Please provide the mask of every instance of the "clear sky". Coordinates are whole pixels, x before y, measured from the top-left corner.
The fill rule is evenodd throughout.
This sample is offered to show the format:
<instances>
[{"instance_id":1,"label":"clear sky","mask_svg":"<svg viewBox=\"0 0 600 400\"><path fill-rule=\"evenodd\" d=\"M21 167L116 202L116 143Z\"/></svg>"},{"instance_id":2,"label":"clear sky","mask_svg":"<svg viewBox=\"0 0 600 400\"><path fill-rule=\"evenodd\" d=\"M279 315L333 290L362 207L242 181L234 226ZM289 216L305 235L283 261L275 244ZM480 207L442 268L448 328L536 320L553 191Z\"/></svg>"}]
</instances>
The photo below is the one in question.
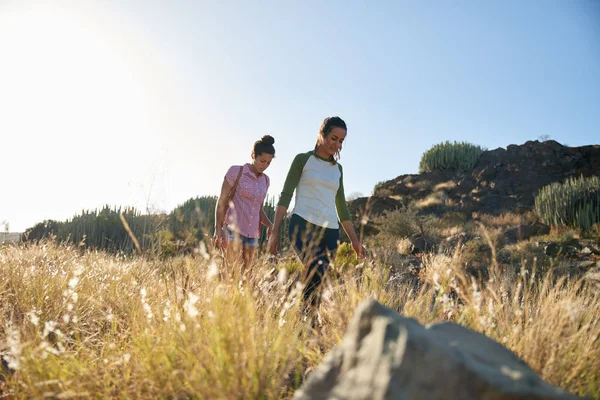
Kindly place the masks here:
<instances>
[{"instance_id":1,"label":"clear sky","mask_svg":"<svg viewBox=\"0 0 600 400\"><path fill-rule=\"evenodd\" d=\"M20 232L45 219L65 220L82 211L108 204L167 211L197 195L217 195L227 167L249 161L252 143L266 133L275 136L276 157L267 172L271 178L270 195L278 195L293 155L313 148L321 120L328 115L340 115L350 128L342 155L347 195L369 195L377 182L417 171L421 154L435 144L447 140L469 141L491 149L535 140L544 134L570 147L600 143L600 0L439 1L151 1L54 1L0 0L0 154L2 177L0 188L0 221L8 220L12 231Z\"/></svg>"}]
</instances>

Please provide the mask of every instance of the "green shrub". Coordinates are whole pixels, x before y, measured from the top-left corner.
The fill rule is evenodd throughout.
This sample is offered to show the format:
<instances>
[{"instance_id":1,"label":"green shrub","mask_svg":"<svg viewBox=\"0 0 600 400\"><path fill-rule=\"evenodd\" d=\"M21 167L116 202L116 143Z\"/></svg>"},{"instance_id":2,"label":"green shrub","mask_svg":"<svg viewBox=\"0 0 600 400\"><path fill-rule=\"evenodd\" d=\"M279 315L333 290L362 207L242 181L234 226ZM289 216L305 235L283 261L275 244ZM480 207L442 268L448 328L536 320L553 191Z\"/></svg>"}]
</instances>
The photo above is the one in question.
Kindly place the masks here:
<instances>
[{"instance_id":1,"label":"green shrub","mask_svg":"<svg viewBox=\"0 0 600 400\"><path fill-rule=\"evenodd\" d=\"M348 271L353 269L359 264L359 260L356 258L356 254L351 244L347 242L342 242L339 246L336 253L334 264L338 272Z\"/></svg>"},{"instance_id":2,"label":"green shrub","mask_svg":"<svg viewBox=\"0 0 600 400\"><path fill-rule=\"evenodd\" d=\"M468 266L486 266L490 264L492 255L491 249L488 243L483 239L474 239L466 242L463 246L461 250L461 257L462 263Z\"/></svg>"},{"instance_id":3,"label":"green shrub","mask_svg":"<svg viewBox=\"0 0 600 400\"><path fill-rule=\"evenodd\" d=\"M586 178L582 176L578 178L569 178L563 183L555 183L542 187L535 198L534 210L537 216L545 223L554 226L566 226L575 228L580 230L586 232L592 229L593 225L600 222L600 177L596 176Z\"/></svg>"},{"instance_id":4,"label":"green shrub","mask_svg":"<svg viewBox=\"0 0 600 400\"><path fill-rule=\"evenodd\" d=\"M158 247L158 252L159 256L164 257L172 257L176 255L178 251L175 236L173 233L168 230L163 229L156 232L159 249Z\"/></svg>"},{"instance_id":5,"label":"green shrub","mask_svg":"<svg viewBox=\"0 0 600 400\"><path fill-rule=\"evenodd\" d=\"M402 208L404 209L392 210L394 211L386 210L382 215L375 218L375 223L380 232L386 235L397 237L409 237L418 233L418 217L416 211L412 208Z\"/></svg>"},{"instance_id":6,"label":"green shrub","mask_svg":"<svg viewBox=\"0 0 600 400\"><path fill-rule=\"evenodd\" d=\"M406 237L423 236L432 241L438 241L440 234L440 219L432 215L420 215L415 206L411 205L404 208L391 211L385 211L381 216L374 218L375 225L384 236L390 236L400 238Z\"/></svg>"},{"instance_id":7,"label":"green shrub","mask_svg":"<svg viewBox=\"0 0 600 400\"><path fill-rule=\"evenodd\" d=\"M384 183L385 185L385 181L380 181L376 183L373 189L373 194L381 187L382 187Z\"/></svg>"},{"instance_id":8,"label":"green shrub","mask_svg":"<svg viewBox=\"0 0 600 400\"><path fill-rule=\"evenodd\" d=\"M287 259L280 261L277 265L277 270L286 269L289 274L297 273L301 273L304 269L304 266L300 260L294 257L292 258Z\"/></svg>"},{"instance_id":9,"label":"green shrub","mask_svg":"<svg viewBox=\"0 0 600 400\"><path fill-rule=\"evenodd\" d=\"M423 154L420 162L419 169L420 173L426 172L430 172L437 169L450 169L462 171L473 168L477 162L484 149L480 146L465 142L452 142L447 141L436 145Z\"/></svg>"},{"instance_id":10,"label":"green shrub","mask_svg":"<svg viewBox=\"0 0 600 400\"><path fill-rule=\"evenodd\" d=\"M516 245L505 248L498 252L498 258L500 262L516 268L516 270L523 268L529 269L536 268L538 272L547 271L552 265L552 260L545 252L545 246L532 242L521 242Z\"/></svg>"},{"instance_id":11,"label":"green shrub","mask_svg":"<svg viewBox=\"0 0 600 400\"><path fill-rule=\"evenodd\" d=\"M440 227L447 228L458 226L464 226L468 219L467 215L465 213L458 211L450 211L443 214L440 219Z\"/></svg>"}]
</instances>

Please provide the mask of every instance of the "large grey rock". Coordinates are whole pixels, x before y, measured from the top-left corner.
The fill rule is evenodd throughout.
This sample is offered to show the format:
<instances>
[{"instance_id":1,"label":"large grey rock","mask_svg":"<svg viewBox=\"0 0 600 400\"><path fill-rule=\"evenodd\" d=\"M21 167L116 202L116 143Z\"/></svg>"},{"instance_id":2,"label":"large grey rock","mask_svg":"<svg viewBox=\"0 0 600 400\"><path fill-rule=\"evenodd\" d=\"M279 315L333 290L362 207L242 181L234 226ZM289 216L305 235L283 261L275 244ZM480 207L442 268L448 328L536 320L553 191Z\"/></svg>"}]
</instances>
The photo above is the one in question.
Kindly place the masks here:
<instances>
[{"instance_id":1,"label":"large grey rock","mask_svg":"<svg viewBox=\"0 0 600 400\"><path fill-rule=\"evenodd\" d=\"M453 323L443 323L424 327L413 319L404 317L372 300L367 300L358 307L342 342L331 351L295 395L295 399L457 399L465 400L474 399L514 400L519 399L573 399L577 398L546 383L520 359L501 345L483 335Z\"/></svg>"}]
</instances>

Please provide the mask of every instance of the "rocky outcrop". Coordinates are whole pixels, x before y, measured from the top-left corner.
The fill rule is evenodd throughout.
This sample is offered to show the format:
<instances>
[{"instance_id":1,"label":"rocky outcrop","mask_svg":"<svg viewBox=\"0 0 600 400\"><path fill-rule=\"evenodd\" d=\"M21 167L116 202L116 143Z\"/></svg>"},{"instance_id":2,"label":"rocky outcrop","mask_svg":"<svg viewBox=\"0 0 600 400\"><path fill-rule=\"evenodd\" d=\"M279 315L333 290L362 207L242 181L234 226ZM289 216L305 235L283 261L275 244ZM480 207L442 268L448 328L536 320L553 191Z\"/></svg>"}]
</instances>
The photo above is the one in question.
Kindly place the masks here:
<instances>
[{"instance_id":1,"label":"rocky outcrop","mask_svg":"<svg viewBox=\"0 0 600 400\"><path fill-rule=\"evenodd\" d=\"M403 317L371 299L360 304L349 325L342 342L328 354L322 364L315 369L304 384L295 394L295 399L301 400L314 399L409 399L492 399L496 400L539 399L574 399L578 398L547 384L519 358L501 345L483 335L453 323L443 323L425 327L413 319Z\"/></svg>"},{"instance_id":2,"label":"rocky outcrop","mask_svg":"<svg viewBox=\"0 0 600 400\"><path fill-rule=\"evenodd\" d=\"M541 187L554 182L561 182L570 177L600 175L600 144L580 147L568 147L551 140L545 142L529 141L522 145L510 145L505 149L501 148L483 152L475 167L471 171L463 172L441 170L415 175L403 175L379 185L370 198L360 198L350 204L350 208L356 216L365 213L372 216L380 215L386 210L393 210L411 202L425 199L431 196L445 199L444 206L434 201L429 208L434 212L448 204L465 213L478 212L490 214L499 214L506 211L524 212L533 208L535 194Z\"/></svg>"}]
</instances>

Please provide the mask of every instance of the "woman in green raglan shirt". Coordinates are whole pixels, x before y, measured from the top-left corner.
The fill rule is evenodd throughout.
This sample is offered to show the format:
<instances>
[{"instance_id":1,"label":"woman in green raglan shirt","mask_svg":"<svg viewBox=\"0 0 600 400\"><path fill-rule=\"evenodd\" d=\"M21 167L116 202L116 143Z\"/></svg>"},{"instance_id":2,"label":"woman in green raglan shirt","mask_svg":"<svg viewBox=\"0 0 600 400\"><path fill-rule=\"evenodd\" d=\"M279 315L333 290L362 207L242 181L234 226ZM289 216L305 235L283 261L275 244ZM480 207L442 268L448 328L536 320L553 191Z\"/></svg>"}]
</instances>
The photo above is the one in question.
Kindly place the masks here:
<instances>
[{"instance_id":1,"label":"woman in green raglan shirt","mask_svg":"<svg viewBox=\"0 0 600 400\"><path fill-rule=\"evenodd\" d=\"M322 123L314 150L299 154L295 157L290 168L279 200L273 227L268 246L271 253L276 254L278 249L280 225L295 191L296 195L288 232L292 245L305 266L305 270L301 279L304 286L303 295L307 305L317 306L319 298L317 291L327 270L331 258L337 250L339 238L339 221L350 239L354 250L359 260L365 257L365 251L356 234L345 199L342 166L337 162L347 131L345 122L340 117L328 117Z\"/></svg>"}]
</instances>

